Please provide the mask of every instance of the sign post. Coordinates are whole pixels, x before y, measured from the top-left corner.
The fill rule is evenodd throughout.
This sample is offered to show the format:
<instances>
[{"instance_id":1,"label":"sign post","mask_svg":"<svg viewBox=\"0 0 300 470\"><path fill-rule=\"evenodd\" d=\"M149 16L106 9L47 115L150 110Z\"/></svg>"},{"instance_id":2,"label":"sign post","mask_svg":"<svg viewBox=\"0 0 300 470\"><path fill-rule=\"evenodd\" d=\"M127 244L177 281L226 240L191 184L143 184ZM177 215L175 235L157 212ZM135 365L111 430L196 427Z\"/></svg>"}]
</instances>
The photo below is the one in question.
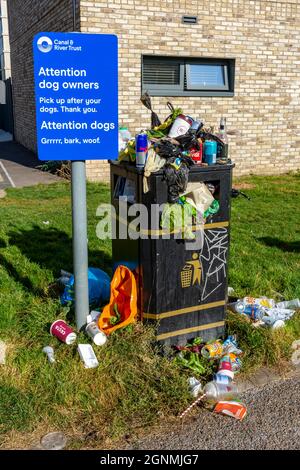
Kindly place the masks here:
<instances>
[{"instance_id":1,"label":"sign post","mask_svg":"<svg viewBox=\"0 0 300 470\"><path fill-rule=\"evenodd\" d=\"M40 160L72 160L72 206L73 228L73 259L75 283L75 311L77 328L81 329L85 324L89 311L88 278L87 218L85 160L117 159L118 153L118 62L117 37L113 35L106 35L75 33L54 33L42 32L35 36L33 41L38 155Z\"/></svg>"}]
</instances>

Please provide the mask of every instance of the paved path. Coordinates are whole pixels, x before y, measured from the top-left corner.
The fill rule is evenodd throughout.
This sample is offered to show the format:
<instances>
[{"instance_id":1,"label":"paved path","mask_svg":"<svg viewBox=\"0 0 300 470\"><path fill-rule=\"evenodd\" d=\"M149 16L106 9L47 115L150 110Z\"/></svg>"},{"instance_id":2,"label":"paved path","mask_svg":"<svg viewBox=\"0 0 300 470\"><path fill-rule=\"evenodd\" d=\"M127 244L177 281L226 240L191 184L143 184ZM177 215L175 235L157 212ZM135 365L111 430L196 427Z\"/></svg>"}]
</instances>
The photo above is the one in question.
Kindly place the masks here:
<instances>
[{"instance_id":1,"label":"paved path","mask_svg":"<svg viewBox=\"0 0 300 470\"><path fill-rule=\"evenodd\" d=\"M272 382L260 388L254 388L242 394L242 399L248 409L248 414L242 422L229 417L218 415L204 409L199 408L196 416L187 418L181 426L179 420L163 432L135 441L128 445L127 449L160 450L204 450L213 449L232 450L289 449L300 450L300 414L299 410L300 396L300 376L281 381Z\"/></svg>"},{"instance_id":2,"label":"paved path","mask_svg":"<svg viewBox=\"0 0 300 470\"><path fill-rule=\"evenodd\" d=\"M34 153L31 152L16 142L11 142L0 142L0 190L4 190L9 187L21 187L30 186L38 184L48 184L61 181L61 179L47 172L40 171L37 167L42 164L37 158Z\"/></svg>"}]
</instances>

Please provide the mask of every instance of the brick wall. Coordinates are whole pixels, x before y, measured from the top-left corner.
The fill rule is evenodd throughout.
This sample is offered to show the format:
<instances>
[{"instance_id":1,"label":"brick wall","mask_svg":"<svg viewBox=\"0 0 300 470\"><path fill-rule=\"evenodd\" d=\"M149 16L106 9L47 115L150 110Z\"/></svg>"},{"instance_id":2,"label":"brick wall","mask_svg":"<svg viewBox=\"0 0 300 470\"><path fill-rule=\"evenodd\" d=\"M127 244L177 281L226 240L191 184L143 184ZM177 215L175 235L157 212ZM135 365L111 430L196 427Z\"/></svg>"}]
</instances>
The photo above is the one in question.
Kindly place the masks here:
<instances>
[{"instance_id":1,"label":"brick wall","mask_svg":"<svg viewBox=\"0 0 300 470\"><path fill-rule=\"evenodd\" d=\"M72 0L8 0L8 8L10 35L12 79L14 107L15 133L15 139L26 147L31 150L36 151L36 138L35 115L33 63L32 50L32 44L33 36L41 31L73 31L73 25Z\"/></svg>"},{"instance_id":2,"label":"brick wall","mask_svg":"<svg viewBox=\"0 0 300 470\"><path fill-rule=\"evenodd\" d=\"M10 53L9 38L8 24L7 11L7 0L0 0L0 42L1 40L0 49L0 79L4 80L8 79L11 75Z\"/></svg>"},{"instance_id":3,"label":"brick wall","mask_svg":"<svg viewBox=\"0 0 300 470\"><path fill-rule=\"evenodd\" d=\"M154 110L163 118L169 113L165 103L170 100L191 115L205 117L206 123L217 126L221 115L227 116L228 129L236 132L230 139L230 155L236 164L236 174L271 174L300 169L300 74L300 0L158 0L80 0L80 27L83 32L113 33L119 36L119 107L120 123L127 124L133 134L150 123L150 114L139 102L141 90L141 54L151 54L176 56L236 58L235 97L225 97L153 97ZM14 87L16 130L16 139L29 148L35 149L33 82L31 44L32 36L40 30L67 31L72 29L71 0L9 0L9 4L13 83ZM108 179L108 165L103 162L96 161L87 163L87 173L90 180ZM183 25L180 20L183 14L198 15L199 21L196 25Z\"/></svg>"},{"instance_id":4,"label":"brick wall","mask_svg":"<svg viewBox=\"0 0 300 470\"><path fill-rule=\"evenodd\" d=\"M141 54L157 54L179 56L236 58L235 97L178 97L174 98L158 97L153 98L154 109L163 118L169 113L165 103L169 100L184 109L189 115L204 117L207 123L217 126L221 115L226 116L229 130L236 130L237 134L230 137L230 154L236 164L236 174L263 173L280 173L300 168L300 4L299 0L280 1L222 0L81 0L81 30L89 32L116 33L119 37L120 56L119 65L119 104L120 123L127 124L133 133L144 127L149 126L150 114L139 102L141 87ZM198 15L199 23L193 26L180 24L183 14ZM100 175L100 162L92 162L89 166L90 175Z\"/></svg>"}]
</instances>

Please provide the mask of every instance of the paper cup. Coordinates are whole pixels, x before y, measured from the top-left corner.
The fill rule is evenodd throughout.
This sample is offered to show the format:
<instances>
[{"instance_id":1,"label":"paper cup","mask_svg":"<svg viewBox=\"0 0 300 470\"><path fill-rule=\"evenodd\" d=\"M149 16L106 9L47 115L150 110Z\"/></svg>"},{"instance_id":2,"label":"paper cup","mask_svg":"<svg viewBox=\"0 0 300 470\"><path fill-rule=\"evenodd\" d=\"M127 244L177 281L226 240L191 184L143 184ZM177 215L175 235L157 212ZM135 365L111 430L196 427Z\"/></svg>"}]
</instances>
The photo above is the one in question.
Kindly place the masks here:
<instances>
[{"instance_id":1,"label":"paper cup","mask_svg":"<svg viewBox=\"0 0 300 470\"><path fill-rule=\"evenodd\" d=\"M56 336L59 340L69 345L75 342L77 336L70 326L68 326L66 322L63 320L56 320L51 326L50 328L50 332L52 336Z\"/></svg>"}]
</instances>

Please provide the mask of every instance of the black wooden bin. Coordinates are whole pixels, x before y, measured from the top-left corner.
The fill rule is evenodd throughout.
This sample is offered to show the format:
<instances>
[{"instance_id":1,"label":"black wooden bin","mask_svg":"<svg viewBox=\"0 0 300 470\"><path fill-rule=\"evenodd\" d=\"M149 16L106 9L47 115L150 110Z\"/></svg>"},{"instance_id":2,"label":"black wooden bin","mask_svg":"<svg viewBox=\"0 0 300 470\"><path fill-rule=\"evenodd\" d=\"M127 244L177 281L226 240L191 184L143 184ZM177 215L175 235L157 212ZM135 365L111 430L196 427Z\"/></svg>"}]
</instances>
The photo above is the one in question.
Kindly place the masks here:
<instances>
[{"instance_id":1,"label":"black wooden bin","mask_svg":"<svg viewBox=\"0 0 300 470\"><path fill-rule=\"evenodd\" d=\"M115 209L113 217L113 226L117 231L112 243L114 269L120 263L139 273L139 285L138 304L143 320L155 322L158 340L163 346L182 345L195 337L200 337L205 341L223 336L224 329L225 306L227 298L227 267L229 243L230 200L233 164L213 165L207 167L193 166L190 171L189 182L213 183L217 192L213 195L219 201L220 207L218 213L207 217L204 228L194 227L195 231L202 230L201 244L190 242L176 239L174 235L165 240L159 224L159 217L153 217L153 213L157 216L158 206L167 202L167 186L162 171L151 175L149 179L149 193L143 193L143 172L129 164L110 161L112 203ZM126 211L130 209L133 202L143 204L149 209L148 227L142 227L141 236L134 239L126 237L130 223L137 215L126 217ZM157 220L157 225L153 228L153 219ZM152 204L152 227L150 223L151 211ZM123 196L127 194L127 202ZM131 235L135 231L131 228Z\"/></svg>"}]
</instances>

